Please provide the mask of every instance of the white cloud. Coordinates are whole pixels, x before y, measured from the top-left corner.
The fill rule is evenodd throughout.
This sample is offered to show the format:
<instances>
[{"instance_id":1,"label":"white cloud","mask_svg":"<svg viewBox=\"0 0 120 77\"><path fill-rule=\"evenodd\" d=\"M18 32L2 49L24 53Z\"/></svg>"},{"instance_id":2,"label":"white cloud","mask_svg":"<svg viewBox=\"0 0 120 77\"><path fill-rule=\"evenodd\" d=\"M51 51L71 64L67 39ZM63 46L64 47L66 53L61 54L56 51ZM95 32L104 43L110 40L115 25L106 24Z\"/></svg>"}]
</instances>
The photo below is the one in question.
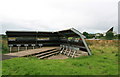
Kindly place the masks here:
<instances>
[{"instance_id":1,"label":"white cloud","mask_svg":"<svg viewBox=\"0 0 120 77\"><path fill-rule=\"evenodd\" d=\"M118 0L0 0L0 25L4 26L3 27L3 33L7 30L39 30L46 31L44 30L51 31L55 31L73 27L77 29L82 32L85 31L92 33L101 32L103 32L107 30L111 27L114 26L116 31L117 31L117 20L118 22L117 16L118 18L117 12L118 4Z\"/></svg>"}]
</instances>

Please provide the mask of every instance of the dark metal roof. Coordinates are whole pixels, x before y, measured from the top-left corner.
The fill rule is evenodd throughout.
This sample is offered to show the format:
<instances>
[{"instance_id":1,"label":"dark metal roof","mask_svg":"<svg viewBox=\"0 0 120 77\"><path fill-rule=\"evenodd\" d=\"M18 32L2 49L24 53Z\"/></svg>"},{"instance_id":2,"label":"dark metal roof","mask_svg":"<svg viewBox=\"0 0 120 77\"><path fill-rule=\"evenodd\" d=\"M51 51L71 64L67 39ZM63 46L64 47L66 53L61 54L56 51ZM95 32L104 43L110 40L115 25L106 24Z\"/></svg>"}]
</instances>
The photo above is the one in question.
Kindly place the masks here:
<instances>
[{"instance_id":1,"label":"dark metal roof","mask_svg":"<svg viewBox=\"0 0 120 77\"><path fill-rule=\"evenodd\" d=\"M113 32L113 27L109 29L106 33L111 32Z\"/></svg>"}]
</instances>

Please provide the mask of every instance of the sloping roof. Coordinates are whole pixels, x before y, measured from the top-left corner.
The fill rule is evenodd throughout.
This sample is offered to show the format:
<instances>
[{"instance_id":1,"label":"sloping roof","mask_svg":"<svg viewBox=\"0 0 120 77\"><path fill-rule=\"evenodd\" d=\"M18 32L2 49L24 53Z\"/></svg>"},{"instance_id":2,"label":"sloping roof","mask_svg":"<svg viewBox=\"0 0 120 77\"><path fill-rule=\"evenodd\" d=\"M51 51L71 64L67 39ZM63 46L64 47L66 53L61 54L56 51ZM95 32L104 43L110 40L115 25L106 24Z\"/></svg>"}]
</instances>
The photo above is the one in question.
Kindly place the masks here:
<instances>
[{"instance_id":1,"label":"sloping roof","mask_svg":"<svg viewBox=\"0 0 120 77\"><path fill-rule=\"evenodd\" d=\"M77 36L81 37L82 40L89 55L93 55L92 54L86 42L85 41L85 40L81 33L77 30L73 28L70 28L70 29L59 31L59 33L63 33L64 36L64 33L67 33L66 36L72 35L69 33L73 33L73 36Z\"/></svg>"},{"instance_id":2,"label":"sloping roof","mask_svg":"<svg viewBox=\"0 0 120 77\"><path fill-rule=\"evenodd\" d=\"M89 55L92 55L90 50L86 42L85 41L84 37L82 35L82 33L81 33L77 30L73 28L70 28L70 29L59 31L57 32L63 35L64 36L68 37L72 36L74 36L72 37L77 36L81 38L86 49Z\"/></svg>"},{"instance_id":3,"label":"sloping roof","mask_svg":"<svg viewBox=\"0 0 120 77\"><path fill-rule=\"evenodd\" d=\"M106 33L111 32L113 32L113 27L109 29Z\"/></svg>"}]
</instances>

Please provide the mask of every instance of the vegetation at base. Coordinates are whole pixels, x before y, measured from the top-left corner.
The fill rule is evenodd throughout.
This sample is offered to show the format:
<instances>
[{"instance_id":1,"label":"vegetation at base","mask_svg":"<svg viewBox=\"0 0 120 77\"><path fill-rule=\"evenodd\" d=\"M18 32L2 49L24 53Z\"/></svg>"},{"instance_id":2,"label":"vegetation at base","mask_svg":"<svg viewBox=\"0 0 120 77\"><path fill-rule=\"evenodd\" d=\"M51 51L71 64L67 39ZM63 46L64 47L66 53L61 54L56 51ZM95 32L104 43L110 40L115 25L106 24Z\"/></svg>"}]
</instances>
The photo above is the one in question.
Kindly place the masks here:
<instances>
[{"instance_id":1,"label":"vegetation at base","mask_svg":"<svg viewBox=\"0 0 120 77\"><path fill-rule=\"evenodd\" d=\"M85 39L92 39L92 38L105 40L109 40L120 39L120 34L115 34L112 32L107 32L106 35L105 35L101 33L91 34L87 32L83 32L82 34L87 38Z\"/></svg>"},{"instance_id":2,"label":"vegetation at base","mask_svg":"<svg viewBox=\"0 0 120 77\"><path fill-rule=\"evenodd\" d=\"M3 65L2 71L3 75L118 75L118 44L116 40L87 40L87 44L88 43L93 55L91 56L85 56L77 58L73 58L58 60L46 60L48 59L42 60L42 59L40 60L36 58L31 57L27 57L15 58L7 60L2 61L2 65Z\"/></svg>"},{"instance_id":3,"label":"vegetation at base","mask_svg":"<svg viewBox=\"0 0 120 77\"><path fill-rule=\"evenodd\" d=\"M106 35L106 39L111 40L115 37L114 36L113 32L107 32Z\"/></svg>"},{"instance_id":4,"label":"vegetation at base","mask_svg":"<svg viewBox=\"0 0 120 77\"><path fill-rule=\"evenodd\" d=\"M95 34L91 34L87 32L83 32L82 34L88 39L93 38L95 38Z\"/></svg>"},{"instance_id":5,"label":"vegetation at base","mask_svg":"<svg viewBox=\"0 0 120 77\"><path fill-rule=\"evenodd\" d=\"M2 46L2 54L9 53L9 50L7 42L7 36L5 35L0 35L0 37L2 37L2 39L0 41L2 44L2 45L0 45L1 46Z\"/></svg>"}]
</instances>

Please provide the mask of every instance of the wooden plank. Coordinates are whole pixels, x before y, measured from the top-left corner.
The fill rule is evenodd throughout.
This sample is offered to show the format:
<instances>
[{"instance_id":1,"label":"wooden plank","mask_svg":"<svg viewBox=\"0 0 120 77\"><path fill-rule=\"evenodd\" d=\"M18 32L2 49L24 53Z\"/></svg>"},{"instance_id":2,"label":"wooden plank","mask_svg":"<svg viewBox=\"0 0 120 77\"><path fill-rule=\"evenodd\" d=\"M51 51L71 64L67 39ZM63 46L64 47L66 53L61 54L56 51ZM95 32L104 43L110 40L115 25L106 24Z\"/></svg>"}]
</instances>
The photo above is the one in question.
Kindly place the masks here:
<instances>
[{"instance_id":1,"label":"wooden plank","mask_svg":"<svg viewBox=\"0 0 120 77\"><path fill-rule=\"evenodd\" d=\"M58 52L54 52L56 53L52 53L44 56L42 56L37 59L42 59L47 57L50 56L60 53Z\"/></svg>"},{"instance_id":2,"label":"wooden plank","mask_svg":"<svg viewBox=\"0 0 120 77\"><path fill-rule=\"evenodd\" d=\"M49 50L56 49L60 47L41 47L43 48L35 49L27 50L18 52L5 54L6 55L16 56L21 57L34 54L42 52Z\"/></svg>"},{"instance_id":3,"label":"wooden plank","mask_svg":"<svg viewBox=\"0 0 120 77\"><path fill-rule=\"evenodd\" d=\"M36 56L37 57L48 54L56 52L58 52L58 50L53 50L51 51L45 52L34 56Z\"/></svg>"}]
</instances>

